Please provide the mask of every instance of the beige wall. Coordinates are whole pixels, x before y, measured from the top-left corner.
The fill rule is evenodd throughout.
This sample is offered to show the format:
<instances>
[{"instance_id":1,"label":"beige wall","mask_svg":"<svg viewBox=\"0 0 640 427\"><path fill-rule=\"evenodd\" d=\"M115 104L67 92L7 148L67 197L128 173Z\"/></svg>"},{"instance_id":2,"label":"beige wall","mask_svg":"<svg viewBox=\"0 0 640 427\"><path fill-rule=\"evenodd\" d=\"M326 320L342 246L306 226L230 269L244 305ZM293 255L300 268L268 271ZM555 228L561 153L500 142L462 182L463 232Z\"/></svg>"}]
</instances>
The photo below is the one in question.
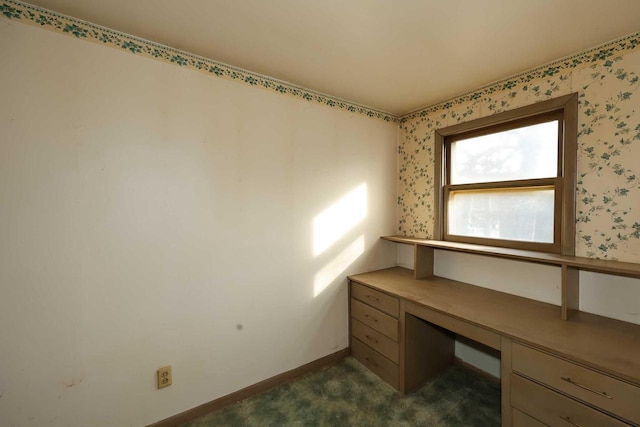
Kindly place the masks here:
<instances>
[{"instance_id":1,"label":"beige wall","mask_svg":"<svg viewBox=\"0 0 640 427\"><path fill-rule=\"evenodd\" d=\"M3 82L0 127L0 426L141 426L175 414L339 350L348 346L345 274L395 265L395 248L378 243L378 236L395 231L397 125L224 80L12 21L0 20L0 78ZM154 371L162 365L173 365L174 383L169 389L155 390Z\"/></svg>"}]
</instances>

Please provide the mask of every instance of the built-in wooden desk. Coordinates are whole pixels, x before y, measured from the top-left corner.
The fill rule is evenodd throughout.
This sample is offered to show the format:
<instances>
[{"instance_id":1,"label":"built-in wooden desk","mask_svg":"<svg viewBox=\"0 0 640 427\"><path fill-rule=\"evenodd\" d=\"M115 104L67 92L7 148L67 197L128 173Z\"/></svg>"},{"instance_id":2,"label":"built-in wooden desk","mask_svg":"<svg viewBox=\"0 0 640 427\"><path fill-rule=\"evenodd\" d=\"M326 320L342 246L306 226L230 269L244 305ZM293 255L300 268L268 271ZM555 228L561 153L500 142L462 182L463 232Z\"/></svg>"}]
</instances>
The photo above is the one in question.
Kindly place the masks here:
<instances>
[{"instance_id":1,"label":"built-in wooden desk","mask_svg":"<svg viewBox=\"0 0 640 427\"><path fill-rule=\"evenodd\" d=\"M409 393L453 362L454 332L501 351L502 414L503 426L527 426L550 425L569 426L640 425L640 326L578 311L568 321L562 319L560 307L439 277L416 279L413 270L396 267L388 269L350 276L352 348L353 355L403 393Z\"/></svg>"}]
</instances>

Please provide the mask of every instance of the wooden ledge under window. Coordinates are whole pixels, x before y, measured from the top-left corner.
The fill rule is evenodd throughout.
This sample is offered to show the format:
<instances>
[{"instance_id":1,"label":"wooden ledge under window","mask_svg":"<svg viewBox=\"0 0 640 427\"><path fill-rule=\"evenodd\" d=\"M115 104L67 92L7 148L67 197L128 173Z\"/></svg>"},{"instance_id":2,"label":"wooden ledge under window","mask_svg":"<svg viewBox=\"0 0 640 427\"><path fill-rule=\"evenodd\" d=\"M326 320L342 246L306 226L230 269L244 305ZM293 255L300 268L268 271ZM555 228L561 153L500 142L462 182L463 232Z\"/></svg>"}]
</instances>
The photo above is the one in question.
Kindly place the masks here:
<instances>
[{"instance_id":1,"label":"wooden ledge under window","mask_svg":"<svg viewBox=\"0 0 640 427\"><path fill-rule=\"evenodd\" d=\"M556 266L561 267L561 316L563 320L567 320L579 313L579 296L580 292L579 277L579 270L636 278L640 278L640 264L607 260L596 259L506 248L445 241L423 239L401 236L385 236L381 239L393 242L414 246L414 279L423 279L433 277L434 261L434 249L474 254Z\"/></svg>"},{"instance_id":2,"label":"wooden ledge under window","mask_svg":"<svg viewBox=\"0 0 640 427\"><path fill-rule=\"evenodd\" d=\"M581 270L632 277L640 279L640 264L572 256L568 256L548 253L513 249L453 242L423 239L400 236L383 236L382 239L398 243L423 246L437 249L497 257L551 265L572 267Z\"/></svg>"}]
</instances>

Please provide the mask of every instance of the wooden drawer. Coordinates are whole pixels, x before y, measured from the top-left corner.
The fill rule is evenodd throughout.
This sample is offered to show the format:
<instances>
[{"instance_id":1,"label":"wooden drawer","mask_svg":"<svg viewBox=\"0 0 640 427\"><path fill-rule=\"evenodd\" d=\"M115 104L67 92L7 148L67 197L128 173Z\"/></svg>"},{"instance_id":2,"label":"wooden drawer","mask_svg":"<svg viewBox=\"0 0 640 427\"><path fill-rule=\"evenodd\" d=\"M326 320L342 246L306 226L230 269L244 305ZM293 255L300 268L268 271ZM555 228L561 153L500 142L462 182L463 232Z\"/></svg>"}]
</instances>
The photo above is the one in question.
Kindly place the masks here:
<instances>
[{"instance_id":1,"label":"wooden drawer","mask_svg":"<svg viewBox=\"0 0 640 427\"><path fill-rule=\"evenodd\" d=\"M351 296L392 316L398 319L399 315L399 301L398 299L368 287L351 281Z\"/></svg>"},{"instance_id":2,"label":"wooden drawer","mask_svg":"<svg viewBox=\"0 0 640 427\"><path fill-rule=\"evenodd\" d=\"M395 341L398 341L398 320L355 299L351 299L351 313L352 317L360 321L366 325L380 332Z\"/></svg>"},{"instance_id":3,"label":"wooden drawer","mask_svg":"<svg viewBox=\"0 0 640 427\"><path fill-rule=\"evenodd\" d=\"M399 353L399 347L398 343L392 340L381 333L357 320L353 318L351 322L353 336L361 341L398 365Z\"/></svg>"},{"instance_id":4,"label":"wooden drawer","mask_svg":"<svg viewBox=\"0 0 640 427\"><path fill-rule=\"evenodd\" d=\"M512 349L512 369L526 376L602 409L640 425L640 388L627 383L551 355L519 344L514 343ZM615 348L610 350L615 353Z\"/></svg>"},{"instance_id":5,"label":"wooden drawer","mask_svg":"<svg viewBox=\"0 0 640 427\"><path fill-rule=\"evenodd\" d=\"M398 366L361 342L357 339L353 339L351 345L352 356L355 358L377 375L397 390L399 387L399 375Z\"/></svg>"},{"instance_id":6,"label":"wooden drawer","mask_svg":"<svg viewBox=\"0 0 640 427\"><path fill-rule=\"evenodd\" d=\"M513 427L545 427L545 424L526 414L514 408L512 415L513 423Z\"/></svg>"},{"instance_id":7,"label":"wooden drawer","mask_svg":"<svg viewBox=\"0 0 640 427\"><path fill-rule=\"evenodd\" d=\"M591 427L620 427L628 425L616 419L576 401L553 391L515 374L511 374L511 403L513 407L550 426L568 427L572 426Z\"/></svg>"}]
</instances>

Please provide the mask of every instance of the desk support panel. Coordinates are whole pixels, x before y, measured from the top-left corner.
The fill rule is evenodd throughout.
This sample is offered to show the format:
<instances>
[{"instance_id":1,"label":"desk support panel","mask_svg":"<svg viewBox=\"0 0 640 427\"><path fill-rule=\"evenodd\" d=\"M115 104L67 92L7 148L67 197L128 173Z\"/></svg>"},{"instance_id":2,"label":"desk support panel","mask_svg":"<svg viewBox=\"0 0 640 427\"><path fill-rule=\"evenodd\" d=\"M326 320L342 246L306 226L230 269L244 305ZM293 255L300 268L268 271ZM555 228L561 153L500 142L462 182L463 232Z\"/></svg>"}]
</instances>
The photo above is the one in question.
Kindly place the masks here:
<instances>
[{"instance_id":1,"label":"desk support panel","mask_svg":"<svg viewBox=\"0 0 640 427\"><path fill-rule=\"evenodd\" d=\"M513 422L513 410L511 406L511 383L512 361L512 340L506 337L502 337L501 346L502 347L501 354L501 411L502 427L511 427Z\"/></svg>"}]
</instances>

